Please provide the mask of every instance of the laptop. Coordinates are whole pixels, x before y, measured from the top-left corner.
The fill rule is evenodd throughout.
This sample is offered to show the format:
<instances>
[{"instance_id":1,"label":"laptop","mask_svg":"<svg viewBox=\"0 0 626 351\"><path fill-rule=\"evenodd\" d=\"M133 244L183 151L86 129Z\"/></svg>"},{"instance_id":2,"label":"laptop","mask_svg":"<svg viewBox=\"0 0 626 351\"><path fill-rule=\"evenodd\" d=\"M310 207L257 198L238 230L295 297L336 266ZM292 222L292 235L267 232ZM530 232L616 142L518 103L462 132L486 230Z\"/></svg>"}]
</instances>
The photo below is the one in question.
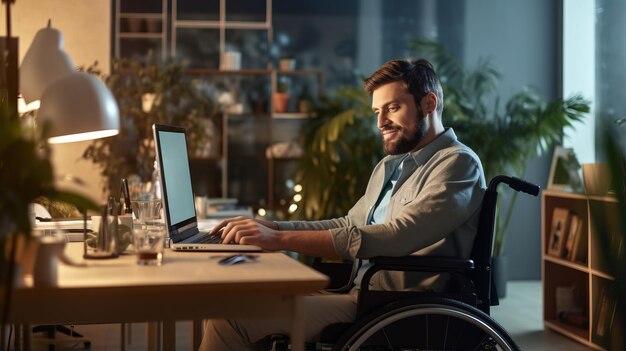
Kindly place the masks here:
<instances>
[{"instance_id":1,"label":"laptop","mask_svg":"<svg viewBox=\"0 0 626 351\"><path fill-rule=\"evenodd\" d=\"M161 180L160 184L166 224L170 239L170 249L182 251L261 251L261 248L253 245L223 244L219 235L210 236L205 232L199 230L195 207L187 149L185 129L166 125L154 124L153 129L158 167L159 167Z\"/></svg>"}]
</instances>

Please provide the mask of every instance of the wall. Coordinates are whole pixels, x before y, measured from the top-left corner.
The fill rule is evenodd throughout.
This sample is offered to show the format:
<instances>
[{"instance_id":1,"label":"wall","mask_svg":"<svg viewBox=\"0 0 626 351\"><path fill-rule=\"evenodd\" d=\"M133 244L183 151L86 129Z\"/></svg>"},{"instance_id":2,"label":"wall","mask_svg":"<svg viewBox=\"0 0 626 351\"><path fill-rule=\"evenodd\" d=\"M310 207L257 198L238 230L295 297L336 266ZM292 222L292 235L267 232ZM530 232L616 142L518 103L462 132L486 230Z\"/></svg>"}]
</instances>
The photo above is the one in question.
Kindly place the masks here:
<instances>
[{"instance_id":1,"label":"wall","mask_svg":"<svg viewBox=\"0 0 626 351\"><path fill-rule=\"evenodd\" d=\"M465 2L466 9L465 18L464 62L469 65L475 65L479 57L489 57L502 75L498 89L501 105L511 96L526 86L534 87L544 99L555 99L559 96L560 74L560 13L557 1L532 0L475 0ZM540 279L540 264L541 202L539 197L523 196L519 195L517 200L510 225L504 252L509 258L509 278L514 279ZM551 155L544 155L529 162L524 177L529 181L534 182L545 188Z\"/></svg>"},{"instance_id":2,"label":"wall","mask_svg":"<svg viewBox=\"0 0 626 351\"><path fill-rule=\"evenodd\" d=\"M563 0L563 66L562 89L564 95L581 94L592 101L589 117L582 121L574 123L572 128L565 128L563 146L573 148L579 162L584 163L595 162L596 154L595 148L596 106L597 101L596 94L596 70L591 67L596 67L596 35L595 31L596 23L596 1L592 0L583 2L575 0ZM612 69L610 74L615 73ZM603 96L599 93L598 97Z\"/></svg>"},{"instance_id":3,"label":"wall","mask_svg":"<svg viewBox=\"0 0 626 351\"><path fill-rule=\"evenodd\" d=\"M38 30L46 26L48 19L52 19L52 27L59 29L63 35L64 47L76 66L89 66L96 61L106 75L110 65L110 58L111 4L110 0L18 0L12 8L12 34L19 37L20 53L19 58L20 62ZM53 162L56 175L70 174L78 176L88 184L88 192L101 200L102 199L99 172L90 162L81 159L82 152L89 143L81 142L53 146ZM6 24L5 16L0 16L0 24L3 35Z\"/></svg>"}]
</instances>

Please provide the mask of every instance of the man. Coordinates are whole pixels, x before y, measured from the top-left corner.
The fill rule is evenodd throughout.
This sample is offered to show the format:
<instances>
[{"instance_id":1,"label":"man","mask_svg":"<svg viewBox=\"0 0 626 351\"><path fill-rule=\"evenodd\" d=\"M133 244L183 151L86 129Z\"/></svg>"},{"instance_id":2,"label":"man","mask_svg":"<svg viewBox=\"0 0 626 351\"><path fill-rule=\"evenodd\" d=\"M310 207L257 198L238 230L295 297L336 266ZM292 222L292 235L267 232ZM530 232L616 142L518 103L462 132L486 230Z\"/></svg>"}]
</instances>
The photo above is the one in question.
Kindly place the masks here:
<instances>
[{"instance_id":1,"label":"man","mask_svg":"<svg viewBox=\"0 0 626 351\"><path fill-rule=\"evenodd\" d=\"M241 217L222 221L212 232L221 234L226 242L256 245L268 250L289 250L308 255L335 258L365 259L376 256L402 256L412 254L468 257L475 237L485 181L480 161L474 152L458 141L452 129L445 129L442 123L443 91L433 67L427 60L412 61L396 60L387 62L365 81L365 89L372 97L372 109L375 114L387 156L374 168L366 191L345 217L320 221L276 222ZM270 334L288 334L289 322L281 319L269 319L264 321L246 320L207 321L201 350L236 350L255 349L255 344ZM358 284L352 293L347 295L323 294L304 297L305 337L307 341L314 341L325 326L333 323L354 321ZM445 282L439 277L413 277L409 280L399 273L385 272L376 275L371 282L374 289L390 289L423 287L438 288Z\"/></svg>"}]
</instances>

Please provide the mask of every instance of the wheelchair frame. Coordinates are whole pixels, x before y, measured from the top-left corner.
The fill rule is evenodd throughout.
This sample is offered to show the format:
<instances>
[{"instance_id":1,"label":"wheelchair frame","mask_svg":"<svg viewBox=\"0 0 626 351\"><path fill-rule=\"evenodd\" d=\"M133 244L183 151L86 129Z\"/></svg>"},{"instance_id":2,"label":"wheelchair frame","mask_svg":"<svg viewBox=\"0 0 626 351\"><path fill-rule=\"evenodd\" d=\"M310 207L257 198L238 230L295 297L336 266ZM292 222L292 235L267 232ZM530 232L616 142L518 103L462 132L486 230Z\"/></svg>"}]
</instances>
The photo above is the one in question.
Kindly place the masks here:
<instances>
[{"instance_id":1,"label":"wheelchair frame","mask_svg":"<svg viewBox=\"0 0 626 351\"><path fill-rule=\"evenodd\" d=\"M514 190L536 196L540 190L539 186L527 182L518 178L500 175L491 179L483 199L476 236L470 257L466 259L450 257L429 256L379 257L370 259L371 266L364 275L358 297L356 322L352 324L331 325L323 331L320 341L316 345L315 350L358 350L361 344L376 332L397 321L422 315L435 316L463 321L485 334L485 340L478 345L485 350L495 350L497 345L501 350L520 350L504 328L489 316L491 306L499 305L492 278L491 264L497 200L497 185L504 183ZM374 291L369 289L369 282L375 273L380 271L423 272L456 274L468 278L473 285L472 292L437 293L413 291ZM352 273L348 284L330 291L349 291L355 272L359 267L356 259L351 269ZM314 268L322 267L321 272L328 272L328 266L316 258ZM444 342L443 349L447 349Z\"/></svg>"}]
</instances>

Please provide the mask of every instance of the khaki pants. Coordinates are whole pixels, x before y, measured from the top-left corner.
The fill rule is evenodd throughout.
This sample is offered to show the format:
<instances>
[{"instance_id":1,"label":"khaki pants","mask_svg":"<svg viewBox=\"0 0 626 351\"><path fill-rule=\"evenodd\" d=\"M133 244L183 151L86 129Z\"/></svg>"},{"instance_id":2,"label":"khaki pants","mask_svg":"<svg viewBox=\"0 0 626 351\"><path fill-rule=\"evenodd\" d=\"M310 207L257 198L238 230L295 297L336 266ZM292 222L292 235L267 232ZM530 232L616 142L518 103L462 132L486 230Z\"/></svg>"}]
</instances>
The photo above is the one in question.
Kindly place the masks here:
<instances>
[{"instance_id":1,"label":"khaki pants","mask_svg":"<svg viewBox=\"0 0 626 351\"><path fill-rule=\"evenodd\" d=\"M235 351L250 350L257 350L266 336L274 334L289 334L291 327L288 319L280 318L268 318L266 319L213 320L206 320L203 338L200 349L204 351L222 351L231 350ZM304 325L305 329L304 334L306 342L317 341L323 328L330 324L344 322L353 322L356 315L356 305L357 293L343 295L324 293L323 293L303 297L304 315L306 319Z\"/></svg>"}]
</instances>

